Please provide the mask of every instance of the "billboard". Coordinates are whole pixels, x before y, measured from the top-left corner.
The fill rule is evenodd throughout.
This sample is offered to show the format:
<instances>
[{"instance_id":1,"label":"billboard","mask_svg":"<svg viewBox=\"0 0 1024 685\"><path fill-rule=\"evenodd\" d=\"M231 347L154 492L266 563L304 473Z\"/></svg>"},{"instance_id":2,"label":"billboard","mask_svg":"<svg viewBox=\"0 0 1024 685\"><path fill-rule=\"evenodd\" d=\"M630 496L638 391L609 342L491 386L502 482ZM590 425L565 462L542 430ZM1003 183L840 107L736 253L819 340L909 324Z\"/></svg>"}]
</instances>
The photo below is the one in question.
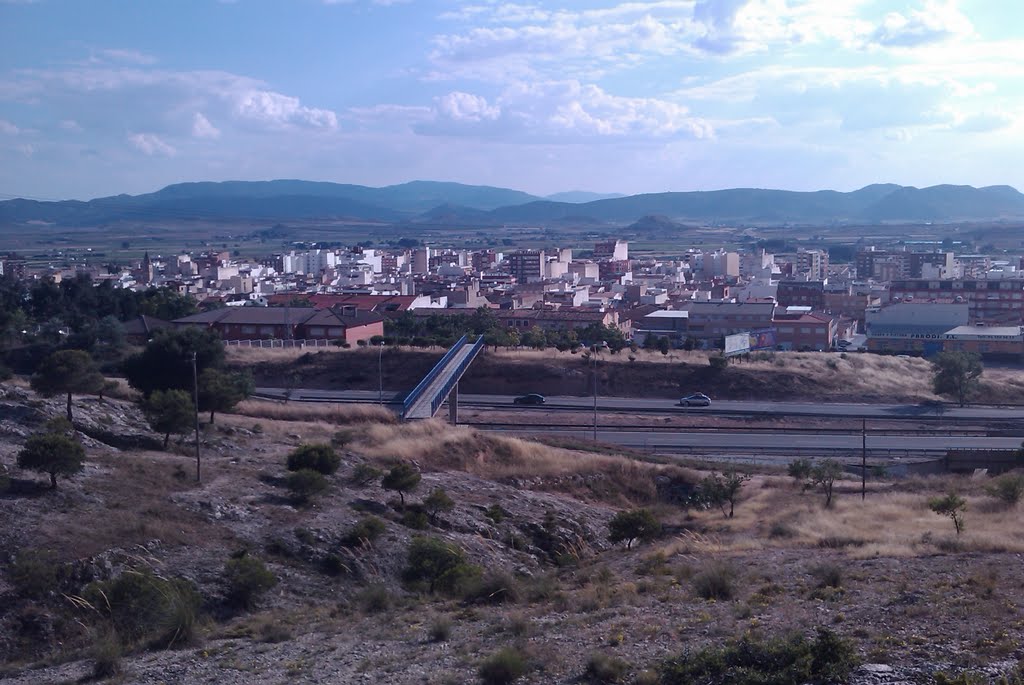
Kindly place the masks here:
<instances>
[{"instance_id":1,"label":"billboard","mask_svg":"<svg viewBox=\"0 0 1024 685\"><path fill-rule=\"evenodd\" d=\"M749 332L749 337L748 348L750 351L761 350L774 350L776 346L776 339L774 329L761 329Z\"/></svg>"},{"instance_id":2,"label":"billboard","mask_svg":"<svg viewBox=\"0 0 1024 685\"><path fill-rule=\"evenodd\" d=\"M749 353L750 349L750 343L752 338L751 334L746 332L725 336L724 343L724 354L726 357Z\"/></svg>"}]
</instances>

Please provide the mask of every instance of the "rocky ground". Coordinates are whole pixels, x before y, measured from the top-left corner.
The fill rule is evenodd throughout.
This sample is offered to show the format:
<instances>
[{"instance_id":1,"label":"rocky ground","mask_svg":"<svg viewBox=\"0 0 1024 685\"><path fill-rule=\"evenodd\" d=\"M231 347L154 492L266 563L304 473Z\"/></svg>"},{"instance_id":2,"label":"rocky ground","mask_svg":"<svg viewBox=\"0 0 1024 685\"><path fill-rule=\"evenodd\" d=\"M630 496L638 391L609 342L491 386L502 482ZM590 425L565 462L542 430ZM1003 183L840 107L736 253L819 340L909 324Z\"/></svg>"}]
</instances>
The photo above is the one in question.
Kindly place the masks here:
<instances>
[{"instance_id":1,"label":"rocky ground","mask_svg":"<svg viewBox=\"0 0 1024 685\"><path fill-rule=\"evenodd\" d=\"M1024 654L1024 569L1019 542L952 541L942 518L912 546L873 554L867 541L836 536L834 526L857 515L852 494L840 493L849 508L821 519L821 501L779 477L761 474L747 484L735 520L714 511L686 511L670 503L657 486L622 488L611 471L564 470L556 476L516 472L516 447L441 430L421 439L423 482L407 498L416 503L436 487L444 488L456 505L423 531L406 526L395 493L350 479L361 464L387 465L390 444L373 431L401 434L403 428L276 421L229 414L203 430L203 483L194 483L195 462L188 443L160 452L133 405L116 399L75 398L76 424L88 455L85 471L49 491L42 476L16 469L14 460L26 436L63 407L6 384L0 397L0 467L13 481L0 504L0 681L20 684L82 682L93 675L97 618L70 602L88 583L142 568L192 581L203 595L203 620L192 643L168 651L127 645L116 680L127 683L475 683L481 661L503 647L517 647L530 664L524 683L578 683L594 653L615 656L628 665L622 682L654 682L652 672L663 659L746 635L769 637L827 627L852 642L861 662L851 684L935 683L938 673L971 673L982 682L1013 669ZM401 581L410 542L417 534L440 538L465 550L467 560L511 580L508 602L496 603L413 590ZM286 454L300 443L330 440L340 428L351 433L328 491L306 507L293 504L281 486ZM242 551L265 561L279 581L249 612L225 606L224 562ZM627 499L656 510L667 526L659 540L629 548L607 542L607 522ZM23 596L11 571L18 556L40 552L59 569L49 590L34 598ZM346 548L343 535L368 513L383 520L386 532L372 544ZM877 483L871 496L884 497L890 489L922 496L950 482ZM729 597L701 599L697 580L709 573L727 577ZM1016 519L1004 512L973 520L979 530ZM664 479L669 472L642 464L629 477ZM459 468L439 468L439 454L459 454ZM552 449L552 459L585 461L585 456ZM899 527L880 507L875 527ZM498 521L486 514L496 504L507 514ZM981 487L967 484L982 509ZM329 573L332 554L343 564Z\"/></svg>"}]
</instances>

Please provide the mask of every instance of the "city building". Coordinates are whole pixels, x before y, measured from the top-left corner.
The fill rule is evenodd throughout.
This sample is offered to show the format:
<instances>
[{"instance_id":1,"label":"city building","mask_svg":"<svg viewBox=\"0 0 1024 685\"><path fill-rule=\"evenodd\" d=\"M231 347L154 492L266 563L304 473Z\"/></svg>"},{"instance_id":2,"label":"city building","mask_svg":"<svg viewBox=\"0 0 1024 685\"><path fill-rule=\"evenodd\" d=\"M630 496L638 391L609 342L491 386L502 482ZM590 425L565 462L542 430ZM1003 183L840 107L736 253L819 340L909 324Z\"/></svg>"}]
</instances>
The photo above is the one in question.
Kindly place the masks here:
<instances>
[{"instance_id":1,"label":"city building","mask_svg":"<svg viewBox=\"0 0 1024 685\"><path fill-rule=\"evenodd\" d=\"M530 283L544 280L546 260L544 251L534 250L518 250L506 254L507 267L511 275L520 283Z\"/></svg>"}]
</instances>

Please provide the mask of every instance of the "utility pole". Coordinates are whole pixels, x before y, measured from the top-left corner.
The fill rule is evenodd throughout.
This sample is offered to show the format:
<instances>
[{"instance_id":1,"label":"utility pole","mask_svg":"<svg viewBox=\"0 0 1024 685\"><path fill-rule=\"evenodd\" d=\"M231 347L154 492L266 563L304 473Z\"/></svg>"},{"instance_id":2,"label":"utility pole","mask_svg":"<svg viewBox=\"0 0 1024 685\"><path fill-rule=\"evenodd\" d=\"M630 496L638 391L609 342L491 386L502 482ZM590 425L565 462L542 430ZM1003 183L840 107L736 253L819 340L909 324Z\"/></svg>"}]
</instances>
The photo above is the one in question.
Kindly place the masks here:
<instances>
[{"instance_id":1,"label":"utility pole","mask_svg":"<svg viewBox=\"0 0 1024 685\"><path fill-rule=\"evenodd\" d=\"M866 418L862 418L862 501L866 500L866 477L867 459L866 436Z\"/></svg>"},{"instance_id":2,"label":"utility pole","mask_svg":"<svg viewBox=\"0 0 1024 685\"><path fill-rule=\"evenodd\" d=\"M593 441L597 443L597 437L598 417L597 410L598 390L597 386L598 382L596 370L597 366L597 352L595 346L592 350L593 374L592 372L593 384Z\"/></svg>"},{"instance_id":3,"label":"utility pole","mask_svg":"<svg viewBox=\"0 0 1024 685\"><path fill-rule=\"evenodd\" d=\"M199 426L199 405L198 392L197 369L197 353L193 351L191 357L193 376L194 406L195 406L195 447L196 469L196 481L201 483L201 468L200 449Z\"/></svg>"},{"instance_id":4,"label":"utility pole","mask_svg":"<svg viewBox=\"0 0 1024 685\"><path fill-rule=\"evenodd\" d=\"M381 340L379 347L378 367L379 373L379 405L383 407L383 395L382 356L385 343Z\"/></svg>"}]
</instances>

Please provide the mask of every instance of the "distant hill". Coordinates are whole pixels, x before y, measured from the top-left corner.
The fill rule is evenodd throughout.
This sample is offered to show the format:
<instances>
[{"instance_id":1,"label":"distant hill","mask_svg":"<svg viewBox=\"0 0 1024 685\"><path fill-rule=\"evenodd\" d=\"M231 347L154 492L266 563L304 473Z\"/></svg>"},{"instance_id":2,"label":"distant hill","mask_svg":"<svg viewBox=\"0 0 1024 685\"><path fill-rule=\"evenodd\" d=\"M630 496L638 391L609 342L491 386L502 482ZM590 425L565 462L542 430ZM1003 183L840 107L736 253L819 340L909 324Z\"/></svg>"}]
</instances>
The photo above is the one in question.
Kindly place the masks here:
<instances>
[{"instance_id":1,"label":"distant hill","mask_svg":"<svg viewBox=\"0 0 1024 685\"><path fill-rule=\"evenodd\" d=\"M583 191L567 191L546 196L544 199L555 202L574 203L583 203L606 199L611 199L624 197L624 194L615 193L605 194Z\"/></svg>"},{"instance_id":2,"label":"distant hill","mask_svg":"<svg viewBox=\"0 0 1024 685\"><path fill-rule=\"evenodd\" d=\"M800 192L750 188L694 192L672 192L582 200L595 195L578 191L562 193L543 199L511 189L440 182L420 181L378 188L364 186L294 180L209 182L173 184L157 192L135 196L121 195L87 201L40 202L20 199L0 202L0 225L42 221L68 226L95 225L119 221L155 221L199 219L252 220L324 219L445 224L453 226L499 226L509 224L610 224L624 226L638 222L650 224L652 216L668 224L690 221L756 223L840 223L1024 219L1024 195L1009 186L974 187L945 185L921 188L876 183L849 193L833 191Z\"/></svg>"}]
</instances>

